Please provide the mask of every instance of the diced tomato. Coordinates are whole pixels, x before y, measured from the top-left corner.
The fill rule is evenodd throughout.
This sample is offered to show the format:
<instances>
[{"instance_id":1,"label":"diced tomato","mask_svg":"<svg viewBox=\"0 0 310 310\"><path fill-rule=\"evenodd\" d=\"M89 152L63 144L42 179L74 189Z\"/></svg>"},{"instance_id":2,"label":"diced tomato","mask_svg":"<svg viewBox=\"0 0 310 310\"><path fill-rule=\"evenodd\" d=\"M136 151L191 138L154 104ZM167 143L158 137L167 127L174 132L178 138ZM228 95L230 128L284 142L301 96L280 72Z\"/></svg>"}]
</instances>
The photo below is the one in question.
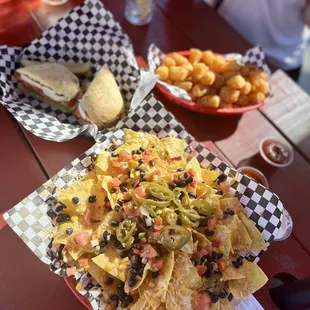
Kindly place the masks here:
<instances>
[{"instance_id":1,"label":"diced tomato","mask_svg":"<svg viewBox=\"0 0 310 310\"><path fill-rule=\"evenodd\" d=\"M88 232L84 231L81 232L74 236L74 239L77 244L83 247L87 246L89 242L90 236Z\"/></svg>"},{"instance_id":2,"label":"diced tomato","mask_svg":"<svg viewBox=\"0 0 310 310\"><path fill-rule=\"evenodd\" d=\"M160 270L162 270L164 266L164 260L163 258L159 258L157 259L152 263L152 267L155 269Z\"/></svg>"},{"instance_id":3,"label":"diced tomato","mask_svg":"<svg viewBox=\"0 0 310 310\"><path fill-rule=\"evenodd\" d=\"M204 273L206 272L207 268L205 265L199 265L195 267L197 268L196 269L200 277L203 276Z\"/></svg>"},{"instance_id":4,"label":"diced tomato","mask_svg":"<svg viewBox=\"0 0 310 310\"><path fill-rule=\"evenodd\" d=\"M118 187L121 183L119 179L115 177L114 176L112 182L114 187Z\"/></svg>"},{"instance_id":5,"label":"diced tomato","mask_svg":"<svg viewBox=\"0 0 310 310\"><path fill-rule=\"evenodd\" d=\"M208 229L209 231L213 231L216 225L216 219L214 216L209 218L207 223Z\"/></svg>"},{"instance_id":6,"label":"diced tomato","mask_svg":"<svg viewBox=\"0 0 310 310\"><path fill-rule=\"evenodd\" d=\"M137 208L133 209L128 206L129 205L124 205L124 207L123 208L126 215L126 217L140 217L141 213L139 208Z\"/></svg>"},{"instance_id":7,"label":"diced tomato","mask_svg":"<svg viewBox=\"0 0 310 310\"><path fill-rule=\"evenodd\" d=\"M218 270L221 272L223 272L224 271L224 267L221 263L217 263Z\"/></svg>"},{"instance_id":8,"label":"diced tomato","mask_svg":"<svg viewBox=\"0 0 310 310\"><path fill-rule=\"evenodd\" d=\"M192 169L191 168L188 172L188 173L190 177L194 177L194 173Z\"/></svg>"},{"instance_id":9,"label":"diced tomato","mask_svg":"<svg viewBox=\"0 0 310 310\"><path fill-rule=\"evenodd\" d=\"M203 248L199 250L198 253L202 256L206 256L208 254L208 250L207 249L203 249Z\"/></svg>"},{"instance_id":10,"label":"diced tomato","mask_svg":"<svg viewBox=\"0 0 310 310\"><path fill-rule=\"evenodd\" d=\"M220 243L219 240L213 240L212 242L212 246L216 248L219 248Z\"/></svg>"},{"instance_id":11,"label":"diced tomato","mask_svg":"<svg viewBox=\"0 0 310 310\"><path fill-rule=\"evenodd\" d=\"M196 187L197 182L195 179L194 181L190 183L190 186L194 188L195 187Z\"/></svg>"},{"instance_id":12,"label":"diced tomato","mask_svg":"<svg viewBox=\"0 0 310 310\"><path fill-rule=\"evenodd\" d=\"M120 168L122 166L122 162L114 161L112 161L112 167L116 168Z\"/></svg>"},{"instance_id":13,"label":"diced tomato","mask_svg":"<svg viewBox=\"0 0 310 310\"><path fill-rule=\"evenodd\" d=\"M230 187L230 183L227 181L223 181L225 182L221 182L219 186L220 186L220 188L223 192L223 194L225 194L229 192Z\"/></svg>"},{"instance_id":14,"label":"diced tomato","mask_svg":"<svg viewBox=\"0 0 310 310\"><path fill-rule=\"evenodd\" d=\"M179 161L183 158L180 156L175 157L171 158L171 160L175 161Z\"/></svg>"},{"instance_id":15,"label":"diced tomato","mask_svg":"<svg viewBox=\"0 0 310 310\"><path fill-rule=\"evenodd\" d=\"M76 267L69 267L71 268L67 268L66 271L66 275L69 277L75 274L76 270Z\"/></svg>"},{"instance_id":16,"label":"diced tomato","mask_svg":"<svg viewBox=\"0 0 310 310\"><path fill-rule=\"evenodd\" d=\"M145 238L141 238L140 241L142 244L146 244L147 243L147 239Z\"/></svg>"},{"instance_id":17,"label":"diced tomato","mask_svg":"<svg viewBox=\"0 0 310 310\"><path fill-rule=\"evenodd\" d=\"M148 244L144 246L143 251L142 249L141 257L149 258L153 258L157 256L158 254L156 250L149 244Z\"/></svg>"},{"instance_id":18,"label":"diced tomato","mask_svg":"<svg viewBox=\"0 0 310 310\"><path fill-rule=\"evenodd\" d=\"M89 210L88 208L84 217L84 223L86 226L90 226L91 224L90 220L91 214L90 208Z\"/></svg>"},{"instance_id":19,"label":"diced tomato","mask_svg":"<svg viewBox=\"0 0 310 310\"><path fill-rule=\"evenodd\" d=\"M150 160L150 156L144 155L143 154L143 158L146 163L148 163Z\"/></svg>"},{"instance_id":20,"label":"diced tomato","mask_svg":"<svg viewBox=\"0 0 310 310\"><path fill-rule=\"evenodd\" d=\"M147 191L145 187L141 186L140 186L136 188L135 188L134 192L138 195L143 198L146 197L147 193Z\"/></svg>"},{"instance_id":21,"label":"diced tomato","mask_svg":"<svg viewBox=\"0 0 310 310\"><path fill-rule=\"evenodd\" d=\"M204 189L203 189L199 187L196 189L196 192L197 198L200 198L204 193L205 192Z\"/></svg>"},{"instance_id":22,"label":"diced tomato","mask_svg":"<svg viewBox=\"0 0 310 310\"><path fill-rule=\"evenodd\" d=\"M89 266L89 261L86 257L86 259L79 259L78 262L80 266L80 267L85 268Z\"/></svg>"},{"instance_id":23,"label":"diced tomato","mask_svg":"<svg viewBox=\"0 0 310 310\"><path fill-rule=\"evenodd\" d=\"M134 253L135 254L140 256L141 255L141 251L138 249L134 248L132 249Z\"/></svg>"},{"instance_id":24,"label":"diced tomato","mask_svg":"<svg viewBox=\"0 0 310 310\"><path fill-rule=\"evenodd\" d=\"M161 226L163 222L162 219L163 218L158 217L156 218L154 218L155 225Z\"/></svg>"},{"instance_id":25,"label":"diced tomato","mask_svg":"<svg viewBox=\"0 0 310 310\"><path fill-rule=\"evenodd\" d=\"M129 153L124 151L120 151L119 153L119 157L120 161L126 162L127 161L132 159L132 154Z\"/></svg>"},{"instance_id":26,"label":"diced tomato","mask_svg":"<svg viewBox=\"0 0 310 310\"><path fill-rule=\"evenodd\" d=\"M150 232L149 235L150 236L156 239L157 238L159 238L161 234L160 231L152 231L154 232Z\"/></svg>"},{"instance_id":27,"label":"diced tomato","mask_svg":"<svg viewBox=\"0 0 310 310\"><path fill-rule=\"evenodd\" d=\"M198 294L197 298L194 304L193 310L208 310L211 302L211 297L209 293L205 292Z\"/></svg>"},{"instance_id":28,"label":"diced tomato","mask_svg":"<svg viewBox=\"0 0 310 310\"><path fill-rule=\"evenodd\" d=\"M148 156L151 155L151 151L149 150L147 150L143 153Z\"/></svg>"}]
</instances>

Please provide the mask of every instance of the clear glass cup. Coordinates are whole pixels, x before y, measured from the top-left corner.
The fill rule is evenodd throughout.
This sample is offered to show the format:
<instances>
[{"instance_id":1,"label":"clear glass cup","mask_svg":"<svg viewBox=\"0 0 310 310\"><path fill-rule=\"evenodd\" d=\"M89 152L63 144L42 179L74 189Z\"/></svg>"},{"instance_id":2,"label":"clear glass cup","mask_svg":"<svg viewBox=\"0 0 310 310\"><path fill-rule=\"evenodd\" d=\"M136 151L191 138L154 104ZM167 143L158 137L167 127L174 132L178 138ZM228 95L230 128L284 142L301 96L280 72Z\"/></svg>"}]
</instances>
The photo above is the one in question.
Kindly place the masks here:
<instances>
[{"instance_id":1,"label":"clear glass cup","mask_svg":"<svg viewBox=\"0 0 310 310\"><path fill-rule=\"evenodd\" d=\"M69 0L44 0L42 1L50 5L54 6L58 6L63 4L67 2Z\"/></svg>"},{"instance_id":2,"label":"clear glass cup","mask_svg":"<svg viewBox=\"0 0 310 310\"><path fill-rule=\"evenodd\" d=\"M155 0L126 0L125 9L125 18L131 23L135 25L145 25L150 23L152 19L155 4Z\"/></svg>"}]
</instances>

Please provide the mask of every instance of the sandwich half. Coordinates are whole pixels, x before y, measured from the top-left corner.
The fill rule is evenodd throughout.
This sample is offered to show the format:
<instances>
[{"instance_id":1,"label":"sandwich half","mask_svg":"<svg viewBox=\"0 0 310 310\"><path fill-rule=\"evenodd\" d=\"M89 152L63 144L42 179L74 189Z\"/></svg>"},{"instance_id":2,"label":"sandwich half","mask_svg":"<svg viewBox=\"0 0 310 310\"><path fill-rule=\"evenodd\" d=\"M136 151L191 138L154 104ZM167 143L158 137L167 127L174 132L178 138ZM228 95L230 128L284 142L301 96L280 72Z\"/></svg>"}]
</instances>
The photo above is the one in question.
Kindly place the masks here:
<instances>
[{"instance_id":1,"label":"sandwich half","mask_svg":"<svg viewBox=\"0 0 310 310\"><path fill-rule=\"evenodd\" d=\"M31 66L18 69L15 77L19 83L19 87L21 90L38 99L53 105L65 112L70 112L74 111L78 100L81 94L78 80L76 76L66 68L63 66L58 64L46 63L46 64Z\"/></svg>"},{"instance_id":2,"label":"sandwich half","mask_svg":"<svg viewBox=\"0 0 310 310\"><path fill-rule=\"evenodd\" d=\"M102 67L100 71L97 74L79 103L79 106L76 111L76 115L81 118L87 121L95 124L100 127L104 126L108 126L117 120L124 111L125 109L124 102L117 84L113 75L111 71L106 67Z\"/></svg>"}]
</instances>

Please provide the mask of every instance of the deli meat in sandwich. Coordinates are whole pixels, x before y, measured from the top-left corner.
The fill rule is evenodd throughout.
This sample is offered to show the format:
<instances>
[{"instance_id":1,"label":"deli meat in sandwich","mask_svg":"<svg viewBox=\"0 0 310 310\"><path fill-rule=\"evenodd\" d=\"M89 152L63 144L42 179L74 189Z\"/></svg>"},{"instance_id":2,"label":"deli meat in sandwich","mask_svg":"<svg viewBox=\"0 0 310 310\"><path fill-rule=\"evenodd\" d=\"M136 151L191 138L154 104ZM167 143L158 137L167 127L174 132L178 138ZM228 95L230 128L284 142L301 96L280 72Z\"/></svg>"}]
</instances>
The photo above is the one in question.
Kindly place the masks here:
<instances>
[{"instance_id":1,"label":"deli meat in sandwich","mask_svg":"<svg viewBox=\"0 0 310 310\"><path fill-rule=\"evenodd\" d=\"M16 78L19 82L19 88L23 91L36 98L42 100L55 106L65 112L72 112L75 108L77 101L80 96L80 91L79 82L76 76L63 66L58 64L46 63L45 64L26 67L18 69L15 75Z\"/></svg>"}]
</instances>

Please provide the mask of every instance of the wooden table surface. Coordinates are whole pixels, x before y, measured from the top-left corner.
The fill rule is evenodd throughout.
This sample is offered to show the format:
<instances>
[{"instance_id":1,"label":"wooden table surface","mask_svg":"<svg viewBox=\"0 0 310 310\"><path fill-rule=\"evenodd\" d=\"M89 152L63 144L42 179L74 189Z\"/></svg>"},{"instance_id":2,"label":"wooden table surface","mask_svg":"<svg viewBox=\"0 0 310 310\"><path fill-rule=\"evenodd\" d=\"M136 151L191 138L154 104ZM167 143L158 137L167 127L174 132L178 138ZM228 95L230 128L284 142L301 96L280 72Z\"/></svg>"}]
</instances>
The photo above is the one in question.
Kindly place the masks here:
<instances>
[{"instance_id":1,"label":"wooden table surface","mask_svg":"<svg viewBox=\"0 0 310 310\"><path fill-rule=\"evenodd\" d=\"M310 235L306 232L310 226L310 220L307 214L308 200L307 187L310 182L310 98L295 84L280 71L273 74L272 81L274 96L260 111L252 111L240 116L219 117L199 114L179 108L155 91L156 95L196 139L200 141L226 161L237 167L246 164L252 165L263 171L267 177L272 190L278 194L286 208L291 213L294 223L293 235L283 242L273 242L259 263L269 277L279 272L288 272L299 278L310 276L309 262L310 244ZM136 54L145 58L149 44L154 43L166 52L197 47L203 49L211 49L219 53L236 52L245 52L251 45L244 39L213 10L201 0L184 1L176 0L157 0L153 20L149 26L137 27L130 24L123 17L124 1L103 0L105 7L110 10L132 40ZM67 142L59 143L44 141L25 130L0 106L0 140L2 181L0 191L2 198L0 213L12 207L73 159L93 145L94 140L84 137L79 137ZM61 279L52 274L28 249L18 237L0 220L0 244L2 251L0 251L1 298L0 309L84 309ZM0 0L0 45L23 46L39 36L44 30L53 25L67 12L83 1L73 0L59 7L52 7L38 0ZM276 169L262 161L258 153L258 144L265 135L272 135L288 141L294 147L295 159L292 165L283 169ZM267 285L254 295L265 309L277 309L271 302Z\"/></svg>"}]
</instances>

